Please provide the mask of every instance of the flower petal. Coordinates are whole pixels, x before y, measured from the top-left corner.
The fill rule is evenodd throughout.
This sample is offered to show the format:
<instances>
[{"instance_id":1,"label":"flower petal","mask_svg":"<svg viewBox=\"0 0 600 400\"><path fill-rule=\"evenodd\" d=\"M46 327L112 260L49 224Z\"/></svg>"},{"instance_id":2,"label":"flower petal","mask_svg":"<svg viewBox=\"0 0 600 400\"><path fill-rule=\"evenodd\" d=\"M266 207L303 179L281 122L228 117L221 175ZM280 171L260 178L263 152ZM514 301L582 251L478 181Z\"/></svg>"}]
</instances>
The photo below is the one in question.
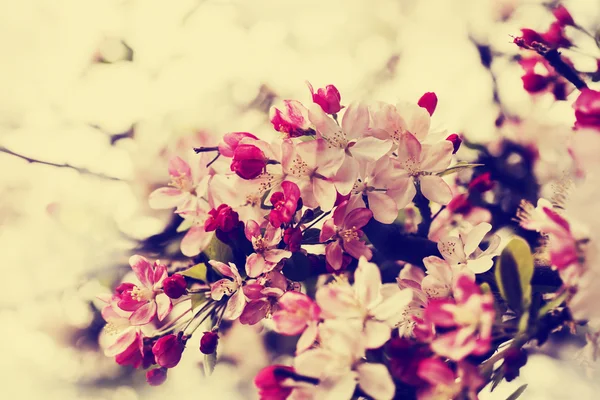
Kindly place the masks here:
<instances>
[{"instance_id":1,"label":"flower petal","mask_svg":"<svg viewBox=\"0 0 600 400\"><path fill-rule=\"evenodd\" d=\"M150 208L155 209L167 209L177 207L185 203L191 195L189 192L185 192L179 189L170 187L162 187L155 190L150 194L148 199Z\"/></svg>"},{"instance_id":2,"label":"flower petal","mask_svg":"<svg viewBox=\"0 0 600 400\"><path fill-rule=\"evenodd\" d=\"M150 301L145 305L133 312L129 319L130 323L137 326L140 325L145 325L151 322L156 314L157 309L157 305L155 301Z\"/></svg>"},{"instance_id":3,"label":"flower petal","mask_svg":"<svg viewBox=\"0 0 600 400\"><path fill-rule=\"evenodd\" d=\"M254 253L247 257L245 266L247 275L253 278L257 277L261 274L266 271L267 267L266 261L262 255L257 253Z\"/></svg>"},{"instance_id":4,"label":"flower petal","mask_svg":"<svg viewBox=\"0 0 600 400\"><path fill-rule=\"evenodd\" d=\"M381 280L381 274L377 265L367 261L366 257L361 257L358 262L358 266L355 272L354 279L355 277L354 289L356 293L356 297L360 304L368 307L371 304L379 300L381 296L380 291L382 285Z\"/></svg>"},{"instance_id":5,"label":"flower petal","mask_svg":"<svg viewBox=\"0 0 600 400\"><path fill-rule=\"evenodd\" d=\"M142 285L148 288L152 288L153 284L153 278L154 272L151 264L145 257L138 255L134 255L129 258L129 263L137 278L138 278Z\"/></svg>"},{"instance_id":6,"label":"flower petal","mask_svg":"<svg viewBox=\"0 0 600 400\"><path fill-rule=\"evenodd\" d=\"M420 184L421 190L424 196L431 201L440 204L444 205L449 203L452 199L452 192L450 188L446 182L440 177L436 175L424 175L419 177Z\"/></svg>"},{"instance_id":7,"label":"flower petal","mask_svg":"<svg viewBox=\"0 0 600 400\"><path fill-rule=\"evenodd\" d=\"M343 253L342 248L338 240L334 242L330 243L326 246L325 252L327 261L334 270L339 270L342 266L343 257Z\"/></svg>"},{"instance_id":8,"label":"flower petal","mask_svg":"<svg viewBox=\"0 0 600 400\"><path fill-rule=\"evenodd\" d=\"M373 214L373 218L378 221L385 224L390 224L394 222L398 216L398 208L396 202L389 196L385 193L379 192L368 192L367 197L368 197L369 207Z\"/></svg>"},{"instance_id":9,"label":"flower petal","mask_svg":"<svg viewBox=\"0 0 600 400\"><path fill-rule=\"evenodd\" d=\"M157 315L159 322L165 319L172 309L173 306L170 298L166 294L162 293L157 295L155 299L157 306Z\"/></svg>"},{"instance_id":10,"label":"flower petal","mask_svg":"<svg viewBox=\"0 0 600 400\"><path fill-rule=\"evenodd\" d=\"M479 246L479 245L485 236L492 228L490 224L486 222L482 222L476 226L471 229L466 236L464 243L464 251L467 256L471 255Z\"/></svg>"},{"instance_id":11,"label":"flower petal","mask_svg":"<svg viewBox=\"0 0 600 400\"><path fill-rule=\"evenodd\" d=\"M392 328L386 323L370 319L366 321L364 328L365 342L365 348L370 349L376 349L382 346L390 339Z\"/></svg>"},{"instance_id":12,"label":"flower petal","mask_svg":"<svg viewBox=\"0 0 600 400\"><path fill-rule=\"evenodd\" d=\"M318 178L313 178L312 181L314 197L323 211L328 211L332 209L335 203L337 196L337 192L335 188L335 185L332 181Z\"/></svg>"},{"instance_id":13,"label":"flower petal","mask_svg":"<svg viewBox=\"0 0 600 400\"><path fill-rule=\"evenodd\" d=\"M383 364L369 363L361 363L356 369L358 373L358 384L365 393L374 399L383 400L392 399L394 396L396 388L388 370Z\"/></svg>"},{"instance_id":14,"label":"flower petal","mask_svg":"<svg viewBox=\"0 0 600 400\"><path fill-rule=\"evenodd\" d=\"M194 226L190 228L182 240L180 244L180 248L182 253L186 256L191 257L197 255L205 249L210 243L213 237L213 232L206 232L203 226Z\"/></svg>"},{"instance_id":15,"label":"flower petal","mask_svg":"<svg viewBox=\"0 0 600 400\"><path fill-rule=\"evenodd\" d=\"M243 312L246 305L246 299L241 290L237 290L228 300L226 308L223 315L223 318L229 320L234 320L240 317Z\"/></svg>"}]
</instances>

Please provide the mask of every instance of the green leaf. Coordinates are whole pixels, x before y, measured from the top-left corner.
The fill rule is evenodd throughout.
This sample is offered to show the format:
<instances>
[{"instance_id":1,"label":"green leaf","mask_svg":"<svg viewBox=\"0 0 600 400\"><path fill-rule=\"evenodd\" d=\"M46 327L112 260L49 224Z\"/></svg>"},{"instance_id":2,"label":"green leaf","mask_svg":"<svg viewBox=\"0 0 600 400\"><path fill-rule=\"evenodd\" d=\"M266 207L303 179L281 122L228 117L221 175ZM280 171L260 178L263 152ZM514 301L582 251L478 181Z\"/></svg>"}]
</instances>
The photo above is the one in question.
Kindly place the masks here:
<instances>
[{"instance_id":1,"label":"green leaf","mask_svg":"<svg viewBox=\"0 0 600 400\"><path fill-rule=\"evenodd\" d=\"M505 248L496 262L495 277L501 294L511 309L520 314L527 310L531 302L531 280L533 275L534 263L530 248L526 241L519 237L515 237Z\"/></svg>"},{"instance_id":2,"label":"green leaf","mask_svg":"<svg viewBox=\"0 0 600 400\"><path fill-rule=\"evenodd\" d=\"M450 174L459 172L460 171L465 169L479 167L479 166L483 166L485 164L479 164L463 162L460 162L455 165L437 174L440 176L445 176Z\"/></svg>"},{"instance_id":3,"label":"green leaf","mask_svg":"<svg viewBox=\"0 0 600 400\"><path fill-rule=\"evenodd\" d=\"M192 294L191 297L191 302L192 310L196 309L200 306L207 301L207 299L206 295L202 293L197 293L199 294Z\"/></svg>"},{"instance_id":4,"label":"green leaf","mask_svg":"<svg viewBox=\"0 0 600 400\"><path fill-rule=\"evenodd\" d=\"M207 280L207 268L205 264L203 263L199 263L186 270L179 272L179 274L187 277L199 280L206 282Z\"/></svg>"},{"instance_id":5,"label":"green leaf","mask_svg":"<svg viewBox=\"0 0 600 400\"><path fill-rule=\"evenodd\" d=\"M291 257L285 261L282 271L285 277L293 281L303 281L310 276L310 262L307 256L300 252L295 252L297 253L293 253Z\"/></svg>"},{"instance_id":6,"label":"green leaf","mask_svg":"<svg viewBox=\"0 0 600 400\"><path fill-rule=\"evenodd\" d=\"M204 355L204 360L203 364L205 376L210 376L213 372L217 362L217 355L216 351L211 354Z\"/></svg>"},{"instance_id":7,"label":"green leaf","mask_svg":"<svg viewBox=\"0 0 600 400\"><path fill-rule=\"evenodd\" d=\"M227 245L221 241L215 236L207 247L203 253L207 256L209 260L215 260L226 263L233 261L233 254L231 248Z\"/></svg>"},{"instance_id":8,"label":"green leaf","mask_svg":"<svg viewBox=\"0 0 600 400\"><path fill-rule=\"evenodd\" d=\"M528 385L527 384L523 384L525 385L520 386L515 392L508 397L507 398L506 400L514 400L518 399L521 395L526 389Z\"/></svg>"},{"instance_id":9,"label":"green leaf","mask_svg":"<svg viewBox=\"0 0 600 400\"><path fill-rule=\"evenodd\" d=\"M480 285L480 290L481 288L482 293L486 294L487 293L492 293L490 285L486 282L485 282Z\"/></svg>"}]
</instances>

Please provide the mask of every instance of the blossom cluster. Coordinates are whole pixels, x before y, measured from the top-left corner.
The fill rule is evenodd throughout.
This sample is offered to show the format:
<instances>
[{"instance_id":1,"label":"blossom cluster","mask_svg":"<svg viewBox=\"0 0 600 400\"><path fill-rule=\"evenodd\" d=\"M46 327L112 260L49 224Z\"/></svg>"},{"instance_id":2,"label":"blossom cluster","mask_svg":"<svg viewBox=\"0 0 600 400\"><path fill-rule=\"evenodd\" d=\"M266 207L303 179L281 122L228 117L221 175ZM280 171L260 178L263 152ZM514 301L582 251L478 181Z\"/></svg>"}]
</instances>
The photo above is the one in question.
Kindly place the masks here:
<instances>
[{"instance_id":1,"label":"blossom cluster","mask_svg":"<svg viewBox=\"0 0 600 400\"><path fill-rule=\"evenodd\" d=\"M155 190L148 199L153 209L174 209L181 254L190 260L186 268L174 260L152 262L138 254L129 259L135 282L122 282L104 302L105 353L122 365L145 369L148 383L156 386L166 381L168 369L176 366L198 327L209 325L196 343L201 352L214 359L226 324L262 325L280 335L297 337L294 355L284 364L267 365L253 380L262 399L352 398L359 395L388 400L409 392L418 399L474 398L487 383L515 379L526 360L525 345L535 339L541 344L550 332L570 322L598 319L588 300L598 284L593 224L577 215L578 204L589 202L596 189L595 158L585 143L600 143L600 92L576 85L582 92L574 103L577 135L570 145L568 156L580 195L571 198L575 213L562 201L538 198L537 208L524 199L518 213L503 226L534 235L527 241L511 234L506 244L501 240L498 207L488 201L510 185L482 164L459 161L463 137L430 128L439 98L430 91L416 101L391 104L380 102L342 104L342 96L333 84L316 90L308 83L311 104L307 106L296 100L286 100L270 113L271 133L227 132L216 145L196 148L193 159L171 158L169 165L170 184ZM565 7L554 9L556 21L545 34L526 29L514 42L524 49L537 51L523 78L525 89L533 93L551 86L556 99L567 98L565 60L549 58L547 52L572 45L564 35L565 26L576 26ZM558 273L559 284L551 295L536 294L535 274L541 268ZM556 78L531 72L539 61L558 69Z\"/></svg>"}]
</instances>

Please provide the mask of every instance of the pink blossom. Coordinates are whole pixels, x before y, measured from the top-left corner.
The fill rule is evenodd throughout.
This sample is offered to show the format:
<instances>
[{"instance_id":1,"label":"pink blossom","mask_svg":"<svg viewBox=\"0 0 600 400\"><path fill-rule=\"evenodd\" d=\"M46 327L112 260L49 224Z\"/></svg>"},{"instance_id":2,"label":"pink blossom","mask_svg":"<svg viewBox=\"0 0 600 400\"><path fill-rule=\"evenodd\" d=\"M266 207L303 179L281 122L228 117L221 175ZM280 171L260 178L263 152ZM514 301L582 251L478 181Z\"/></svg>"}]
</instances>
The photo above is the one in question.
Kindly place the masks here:
<instances>
[{"instance_id":1,"label":"pink blossom","mask_svg":"<svg viewBox=\"0 0 600 400\"><path fill-rule=\"evenodd\" d=\"M581 93L573 105L575 112L576 122L575 124L576 128L587 128L600 129L600 92L589 89L582 89Z\"/></svg>"},{"instance_id":2,"label":"pink blossom","mask_svg":"<svg viewBox=\"0 0 600 400\"><path fill-rule=\"evenodd\" d=\"M317 326L320 318L320 307L307 296L301 293L293 291L288 291L278 299L279 310L273 314L273 321L275 325L275 331L281 334L288 335L301 335L297 343L297 354L307 349L313 344L316 339L318 332Z\"/></svg>"},{"instance_id":3,"label":"pink blossom","mask_svg":"<svg viewBox=\"0 0 600 400\"><path fill-rule=\"evenodd\" d=\"M141 364L143 353L143 338L140 327L131 324L130 319L132 312L125 311L118 307L118 303L120 299L118 296L113 296L109 299L104 300L107 304L101 309L102 316L107 323L104 329L105 336L101 346L104 348L104 354L109 357L118 356L121 364L132 365L137 368Z\"/></svg>"},{"instance_id":4,"label":"pink blossom","mask_svg":"<svg viewBox=\"0 0 600 400\"><path fill-rule=\"evenodd\" d=\"M243 282L241 277L235 264L231 263L228 265L218 261L212 260L208 262L217 272L226 277L211 284L211 298L216 301L220 301L224 296L228 296L227 305L222 318L230 320L234 320L240 317L246 305L246 297L243 292L242 288Z\"/></svg>"},{"instance_id":5,"label":"pink blossom","mask_svg":"<svg viewBox=\"0 0 600 400\"><path fill-rule=\"evenodd\" d=\"M457 280L453 289L454 301L448 300L431 300L425 311L425 319L434 324L435 328L455 328L442 334L438 334L431 344L432 350L438 354L456 361L460 361L470 354L481 355L489 351L493 324L495 315L493 295L489 293L483 293L470 276L462 275Z\"/></svg>"},{"instance_id":6,"label":"pink blossom","mask_svg":"<svg viewBox=\"0 0 600 400\"><path fill-rule=\"evenodd\" d=\"M298 206L298 201L300 198L300 191L298 187L295 183L288 181L284 181L281 185L283 192L276 192L272 194L270 200L273 207L269 215L269 221L272 226L279 227L284 224L291 222Z\"/></svg>"},{"instance_id":7,"label":"pink blossom","mask_svg":"<svg viewBox=\"0 0 600 400\"><path fill-rule=\"evenodd\" d=\"M441 172L448 168L452 160L453 148L453 144L445 139L432 145L428 144L421 144L417 138L413 134L404 132L399 138L399 144L397 161L398 167L402 169L404 173L403 179L413 184L407 184L407 192L414 195L415 191L413 185L418 183L422 193L428 200L441 204L447 204L452 198L452 192L448 185L437 173Z\"/></svg>"},{"instance_id":8,"label":"pink blossom","mask_svg":"<svg viewBox=\"0 0 600 400\"><path fill-rule=\"evenodd\" d=\"M426 109L430 116L432 116L437 106L438 100L436 94L433 92L426 92L426 93L422 95L418 102L418 106L423 108Z\"/></svg>"},{"instance_id":9,"label":"pink blossom","mask_svg":"<svg viewBox=\"0 0 600 400\"><path fill-rule=\"evenodd\" d=\"M205 222L204 227L206 232L213 231L218 229L224 232L229 232L233 230L238 227L239 221L239 216L237 212L233 211L231 207L226 204L221 204L218 208L214 209L214 208L208 212L209 215Z\"/></svg>"},{"instance_id":10,"label":"pink blossom","mask_svg":"<svg viewBox=\"0 0 600 400\"><path fill-rule=\"evenodd\" d=\"M176 212L184 219L182 226L190 226L180 244L181 251L185 256L192 257L199 254L209 245L214 236L214 232L207 232L205 228L206 220L210 217L205 207L201 206L200 200L195 200L190 202L179 211Z\"/></svg>"},{"instance_id":11,"label":"pink blossom","mask_svg":"<svg viewBox=\"0 0 600 400\"><path fill-rule=\"evenodd\" d=\"M475 273L482 273L488 271L493 265L493 258L500 243L500 237L497 235L493 235L485 252L479 249L479 245L489 231L493 228L489 223L483 222L464 233L460 233L460 237L456 237L452 236L443 238L438 242L438 248L444 259L454 266L465 266Z\"/></svg>"},{"instance_id":12,"label":"pink blossom","mask_svg":"<svg viewBox=\"0 0 600 400\"><path fill-rule=\"evenodd\" d=\"M185 342L175 335L174 334L170 334L161 337L156 341L152 348L152 351L155 357L157 364L164 368L172 368L176 366L181 359L182 354L185 347Z\"/></svg>"},{"instance_id":13,"label":"pink blossom","mask_svg":"<svg viewBox=\"0 0 600 400\"><path fill-rule=\"evenodd\" d=\"M554 8L552 12L557 21L562 26L575 26L575 23L573 18L567 8L562 5L559 5L555 8Z\"/></svg>"},{"instance_id":14,"label":"pink blossom","mask_svg":"<svg viewBox=\"0 0 600 400\"><path fill-rule=\"evenodd\" d=\"M294 138L303 136L309 134L314 134L314 131L312 131L308 117L308 110L299 102L295 100L284 100L284 106L285 108L283 112L275 107L271 108L271 116L270 120L275 130L285 134L285 138Z\"/></svg>"},{"instance_id":15,"label":"pink blossom","mask_svg":"<svg viewBox=\"0 0 600 400\"><path fill-rule=\"evenodd\" d=\"M361 230L369 221L373 215L371 211L365 208L348 209L348 201L345 201L336 208L332 218L328 219L324 224L321 231L319 240L322 242L333 240L333 242L327 244L325 253L327 261L334 270L339 270L342 265L342 259L344 251L358 260L362 255L369 261L372 256L372 252L361 239L363 235Z\"/></svg>"},{"instance_id":16,"label":"pink blossom","mask_svg":"<svg viewBox=\"0 0 600 400\"><path fill-rule=\"evenodd\" d=\"M397 279L397 284L400 289L409 290L412 292L412 299L406 308L402 318L398 322L397 326L400 337L413 337L416 324L415 318L422 319L424 315L424 310L429 300L421 285L425 275L422 269L408 264L403 266Z\"/></svg>"},{"instance_id":17,"label":"pink blossom","mask_svg":"<svg viewBox=\"0 0 600 400\"><path fill-rule=\"evenodd\" d=\"M171 300L167 295L162 292L163 281L167 278L167 271L165 266L158 264L158 261L152 264L145 258L136 254L130 258L129 262L136 276L140 280L140 285L133 285L119 295L118 307L125 311L133 312L129 318L132 325L145 325L151 322L156 315L161 322L168 315L172 308Z\"/></svg>"},{"instance_id":18,"label":"pink blossom","mask_svg":"<svg viewBox=\"0 0 600 400\"><path fill-rule=\"evenodd\" d=\"M373 135L381 139L391 138L397 145L405 133L410 133L421 141L425 139L429 132L430 124L430 114L427 109L416 104L404 102L393 105L379 102L370 107L370 112L372 121L371 132ZM432 99L427 99L427 106L434 110Z\"/></svg>"},{"instance_id":19,"label":"pink blossom","mask_svg":"<svg viewBox=\"0 0 600 400\"><path fill-rule=\"evenodd\" d=\"M150 386L159 386L163 384L166 380L167 378L167 369L165 368L156 368L154 369L148 370L146 373L146 380Z\"/></svg>"},{"instance_id":20,"label":"pink blossom","mask_svg":"<svg viewBox=\"0 0 600 400\"><path fill-rule=\"evenodd\" d=\"M264 235L261 231L260 227L257 222L251 220L246 223L245 232L246 238L251 241L255 252L249 256L246 261L246 272L249 277L256 277L263 273L268 272L274 268L282 259L291 257L291 252L286 250L278 249L278 246L282 239L282 230L271 225L267 224Z\"/></svg>"},{"instance_id":21,"label":"pink blossom","mask_svg":"<svg viewBox=\"0 0 600 400\"><path fill-rule=\"evenodd\" d=\"M343 282L337 284L323 286L316 292L316 300L322 311L323 317L327 319L332 317L350 320L359 321L364 327L364 346L369 349L381 347L390 337L392 328L401 318L402 314L412 298L412 292L408 290L401 290L395 285L382 285L380 271L376 264L368 262L364 256L359 259L358 266L354 275L355 281L353 286ZM388 288L392 290L383 290Z\"/></svg>"},{"instance_id":22,"label":"pink blossom","mask_svg":"<svg viewBox=\"0 0 600 400\"><path fill-rule=\"evenodd\" d=\"M209 177L209 170L203 165L198 165L195 170L185 161L179 157L172 157L169 162L169 174L171 178L171 182L168 187L162 187L157 189L150 194L149 199L150 207L156 209L179 208L197 196L202 196L206 193ZM205 160L205 157L198 157L198 160Z\"/></svg>"},{"instance_id":23,"label":"pink blossom","mask_svg":"<svg viewBox=\"0 0 600 400\"><path fill-rule=\"evenodd\" d=\"M309 82L306 82L309 89L311 93L313 102L319 105L324 112L328 114L336 114L344 107L340 105L341 96L337 88L333 85L328 85L324 88L319 88L315 94L314 90L312 86Z\"/></svg>"},{"instance_id":24,"label":"pink blossom","mask_svg":"<svg viewBox=\"0 0 600 400\"><path fill-rule=\"evenodd\" d=\"M417 400L441 400L452 399L462 395L464 399L476 400L479 390L484 386L485 382L481 377L476 367L465 362L458 364L456 373L448 365L439 359L433 358L428 358L419 362L417 371L417 375L429 385L419 388L417 395Z\"/></svg>"},{"instance_id":25,"label":"pink blossom","mask_svg":"<svg viewBox=\"0 0 600 400\"><path fill-rule=\"evenodd\" d=\"M257 146L253 144L238 144L234 153L230 167L231 171L233 171L240 177L244 179L250 180L255 178L262 174L265 170L268 160L263 151Z\"/></svg>"},{"instance_id":26,"label":"pink blossom","mask_svg":"<svg viewBox=\"0 0 600 400\"><path fill-rule=\"evenodd\" d=\"M185 279L182 275L178 274L173 274L165 279L163 282L163 288L164 292L169 298L173 299L177 299L184 295L187 291L187 284Z\"/></svg>"},{"instance_id":27,"label":"pink blossom","mask_svg":"<svg viewBox=\"0 0 600 400\"><path fill-rule=\"evenodd\" d=\"M223 140L218 146L218 150L220 155L230 158L234 156L234 153L240 143L244 139L248 139L259 140L256 136L250 133L246 132L230 132L232 133L227 133L223 136Z\"/></svg>"},{"instance_id":28,"label":"pink blossom","mask_svg":"<svg viewBox=\"0 0 600 400\"><path fill-rule=\"evenodd\" d=\"M430 256L423 259L427 275L422 279L421 286L423 290L430 299L442 299L452 296L452 289L455 285L455 281L460 274L467 274L471 276L472 280L476 278L471 270L458 266L453 268L446 260L434 256Z\"/></svg>"},{"instance_id":29,"label":"pink blossom","mask_svg":"<svg viewBox=\"0 0 600 400\"><path fill-rule=\"evenodd\" d=\"M360 332L361 327L359 323L337 320L327 320L320 326L319 341L319 347L308 350L295 357L294 366L296 372L302 375L319 379L319 384L311 391L315 398L351 399L357 385L368 395L376 399L386 400L394 398L395 386L387 368L382 364L362 362L365 352L362 336Z\"/></svg>"},{"instance_id":30,"label":"pink blossom","mask_svg":"<svg viewBox=\"0 0 600 400\"><path fill-rule=\"evenodd\" d=\"M249 301L240 317L240 322L243 324L254 325L269 315L274 311L278 309L278 299L284 294L288 287L288 282L284 275L279 270L274 270L262 275L256 280L247 282L243 289L245 295Z\"/></svg>"},{"instance_id":31,"label":"pink blossom","mask_svg":"<svg viewBox=\"0 0 600 400\"><path fill-rule=\"evenodd\" d=\"M286 381L290 381L286 372L294 372L294 368L282 365L271 365L264 368L258 373L254 379L254 383L259 392L259 396L261 400L284 400L288 398L292 392L293 388L293 383L287 386Z\"/></svg>"},{"instance_id":32,"label":"pink blossom","mask_svg":"<svg viewBox=\"0 0 600 400\"><path fill-rule=\"evenodd\" d=\"M328 146L327 142L322 139L317 139L295 144L290 140L284 140L282 147L282 162L283 172L287 175L286 180L292 181L299 186L304 205L313 208L319 207L325 211L332 210L337 194L333 178L344 160L343 154Z\"/></svg>"},{"instance_id":33,"label":"pink blossom","mask_svg":"<svg viewBox=\"0 0 600 400\"><path fill-rule=\"evenodd\" d=\"M309 118L316 128L318 136L327 142L330 148L337 150L343 158L343 162L334 178L337 190L343 195L349 192L356 181L359 171L359 161L370 162L376 161L387 153L392 148L392 142L388 140L383 140L367 135L369 126L369 116L368 107L363 104L351 104L344 113L340 126L317 105L313 105L309 110Z\"/></svg>"},{"instance_id":34,"label":"pink blossom","mask_svg":"<svg viewBox=\"0 0 600 400\"><path fill-rule=\"evenodd\" d=\"M366 196L368 200L368 208L372 211L374 219L382 223L391 224L397 219L399 210L405 208L413 198L416 192L414 185L409 179L406 179L406 174L402 170L395 168L390 157L384 156L376 162L364 162L360 164L359 174L357 180L350 193L351 195L350 200L351 208L365 208L366 206L362 196Z\"/></svg>"}]
</instances>

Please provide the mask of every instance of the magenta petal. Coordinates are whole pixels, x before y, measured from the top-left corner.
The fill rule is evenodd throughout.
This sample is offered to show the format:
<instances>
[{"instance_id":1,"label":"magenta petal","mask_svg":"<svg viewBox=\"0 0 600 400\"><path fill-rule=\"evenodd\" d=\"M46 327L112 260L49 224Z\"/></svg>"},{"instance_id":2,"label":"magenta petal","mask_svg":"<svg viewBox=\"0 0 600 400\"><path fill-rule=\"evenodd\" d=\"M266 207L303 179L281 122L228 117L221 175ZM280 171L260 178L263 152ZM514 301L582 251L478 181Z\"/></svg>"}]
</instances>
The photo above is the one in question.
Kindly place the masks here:
<instances>
[{"instance_id":1,"label":"magenta petal","mask_svg":"<svg viewBox=\"0 0 600 400\"><path fill-rule=\"evenodd\" d=\"M245 230L245 234L246 238L250 241L252 241L252 238L261 236L260 227L258 223L254 220L250 220L246 222Z\"/></svg>"},{"instance_id":2,"label":"magenta petal","mask_svg":"<svg viewBox=\"0 0 600 400\"><path fill-rule=\"evenodd\" d=\"M448 365L439 359L430 358L421 361L418 366L417 375L424 380L435 386L439 385L444 386L449 386L454 384L455 378L454 374Z\"/></svg>"},{"instance_id":3,"label":"magenta petal","mask_svg":"<svg viewBox=\"0 0 600 400\"><path fill-rule=\"evenodd\" d=\"M370 248L363 242L359 240L351 240L344 243L343 247L345 251L353 257L353 258L358 259L363 256L369 261L372 257L372 252Z\"/></svg>"},{"instance_id":4,"label":"magenta petal","mask_svg":"<svg viewBox=\"0 0 600 400\"><path fill-rule=\"evenodd\" d=\"M108 357L112 357L126 350L137 338L138 334L136 329L129 328L123 331L114 338L112 343L105 349L104 354Z\"/></svg>"},{"instance_id":5,"label":"magenta petal","mask_svg":"<svg viewBox=\"0 0 600 400\"><path fill-rule=\"evenodd\" d=\"M324 242L330 239L335 235L336 231L334 221L333 219L328 219L323 225L320 234L319 241Z\"/></svg>"},{"instance_id":6,"label":"magenta petal","mask_svg":"<svg viewBox=\"0 0 600 400\"><path fill-rule=\"evenodd\" d=\"M243 310L243 311L239 318L241 323L247 325L253 325L257 323L263 319L267 314L270 308L270 303L265 300L256 300L248 303Z\"/></svg>"},{"instance_id":7,"label":"magenta petal","mask_svg":"<svg viewBox=\"0 0 600 400\"><path fill-rule=\"evenodd\" d=\"M131 324L136 326L143 325L150 323L156 314L157 309L157 305L155 301L151 301L146 304L138 309L130 316L129 320Z\"/></svg>"},{"instance_id":8,"label":"magenta petal","mask_svg":"<svg viewBox=\"0 0 600 400\"><path fill-rule=\"evenodd\" d=\"M368 209L364 208L358 208L360 209L355 209L349 212L344 221L344 226L346 229L351 228L359 229L365 226L371 219L373 215L372 211Z\"/></svg>"},{"instance_id":9,"label":"magenta petal","mask_svg":"<svg viewBox=\"0 0 600 400\"><path fill-rule=\"evenodd\" d=\"M172 309L172 303L170 298L166 294L162 293L157 295L155 299L157 306L157 316L160 321L164 320L169 313Z\"/></svg>"},{"instance_id":10,"label":"magenta petal","mask_svg":"<svg viewBox=\"0 0 600 400\"><path fill-rule=\"evenodd\" d=\"M338 270L341 268L343 259L343 252L341 247L338 241L334 241L336 242L331 243L326 246L326 260L331 266L334 270Z\"/></svg>"},{"instance_id":11,"label":"magenta petal","mask_svg":"<svg viewBox=\"0 0 600 400\"><path fill-rule=\"evenodd\" d=\"M136 276L145 287L150 288L153 286L153 276L154 272L151 264L145 257L138 255L132 255L129 260L130 265Z\"/></svg>"}]
</instances>

